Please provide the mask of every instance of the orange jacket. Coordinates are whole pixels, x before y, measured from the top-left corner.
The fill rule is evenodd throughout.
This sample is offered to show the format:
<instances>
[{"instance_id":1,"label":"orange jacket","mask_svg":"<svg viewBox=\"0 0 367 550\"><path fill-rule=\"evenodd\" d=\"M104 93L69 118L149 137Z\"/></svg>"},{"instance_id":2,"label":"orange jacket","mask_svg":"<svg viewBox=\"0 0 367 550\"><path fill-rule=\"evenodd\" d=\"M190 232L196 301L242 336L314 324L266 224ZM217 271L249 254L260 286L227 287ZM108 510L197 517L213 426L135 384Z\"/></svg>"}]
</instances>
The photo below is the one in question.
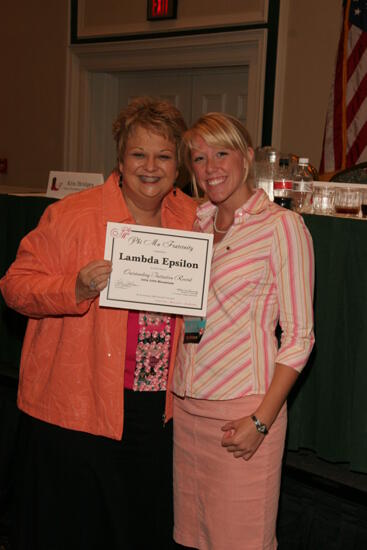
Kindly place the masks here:
<instances>
[{"instance_id":1,"label":"orange jacket","mask_svg":"<svg viewBox=\"0 0 367 550\"><path fill-rule=\"evenodd\" d=\"M134 223L118 186L117 178L113 173L104 185L68 197L46 208L37 228L28 234L21 242L16 259L0 282L0 287L7 305L29 318L22 351L18 396L18 407L30 415L59 426L117 439L121 439L123 428L124 365L128 310L100 308L97 299L75 304L75 285L79 270L92 260L104 257L105 236L107 221ZM190 231L195 217L196 203L178 189L169 193L162 202L162 226ZM168 385L170 383L182 319L178 317L172 349ZM168 390L165 415L167 419L171 416L171 395Z\"/></svg>"}]
</instances>

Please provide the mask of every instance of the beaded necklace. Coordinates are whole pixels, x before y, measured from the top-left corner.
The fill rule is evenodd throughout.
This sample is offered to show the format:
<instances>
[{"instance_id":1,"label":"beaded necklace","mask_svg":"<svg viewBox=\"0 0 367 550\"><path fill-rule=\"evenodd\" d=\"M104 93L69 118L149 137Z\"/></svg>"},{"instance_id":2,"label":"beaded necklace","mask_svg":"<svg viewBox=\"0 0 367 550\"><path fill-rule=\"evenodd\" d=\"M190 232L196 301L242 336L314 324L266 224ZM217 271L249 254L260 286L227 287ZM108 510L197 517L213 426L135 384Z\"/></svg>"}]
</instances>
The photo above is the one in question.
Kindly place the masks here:
<instances>
[{"instance_id":1,"label":"beaded necklace","mask_svg":"<svg viewBox=\"0 0 367 550\"><path fill-rule=\"evenodd\" d=\"M136 391L156 391L165 390L167 386L171 334L170 315L162 315L150 312L139 312L139 325L138 340L136 352L136 364L133 389Z\"/></svg>"}]
</instances>

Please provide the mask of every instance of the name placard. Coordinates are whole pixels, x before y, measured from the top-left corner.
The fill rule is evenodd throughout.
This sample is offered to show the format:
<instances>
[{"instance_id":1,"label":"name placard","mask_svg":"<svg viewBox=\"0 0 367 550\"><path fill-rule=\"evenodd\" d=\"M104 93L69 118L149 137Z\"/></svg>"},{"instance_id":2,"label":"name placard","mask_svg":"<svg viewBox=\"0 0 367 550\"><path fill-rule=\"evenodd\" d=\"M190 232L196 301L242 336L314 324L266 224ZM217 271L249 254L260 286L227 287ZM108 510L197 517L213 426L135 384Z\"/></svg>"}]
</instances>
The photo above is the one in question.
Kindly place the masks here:
<instances>
[{"instance_id":1,"label":"name placard","mask_svg":"<svg viewBox=\"0 0 367 550\"><path fill-rule=\"evenodd\" d=\"M55 198L62 198L72 193L74 193L103 184L104 180L103 174L93 173L65 172L67 171L50 171L46 195Z\"/></svg>"}]
</instances>

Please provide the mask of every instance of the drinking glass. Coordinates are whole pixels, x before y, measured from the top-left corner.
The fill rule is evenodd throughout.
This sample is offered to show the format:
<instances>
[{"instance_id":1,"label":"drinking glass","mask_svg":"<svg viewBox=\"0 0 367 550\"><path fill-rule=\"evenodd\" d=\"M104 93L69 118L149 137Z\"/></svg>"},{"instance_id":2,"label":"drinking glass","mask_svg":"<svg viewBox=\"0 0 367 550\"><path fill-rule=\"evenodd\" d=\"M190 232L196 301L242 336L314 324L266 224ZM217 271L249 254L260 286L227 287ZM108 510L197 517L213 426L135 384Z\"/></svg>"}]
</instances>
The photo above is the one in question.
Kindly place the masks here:
<instances>
[{"instance_id":1,"label":"drinking glass","mask_svg":"<svg viewBox=\"0 0 367 550\"><path fill-rule=\"evenodd\" d=\"M367 218L367 189L361 191L361 210L362 216L363 218Z\"/></svg>"},{"instance_id":2,"label":"drinking glass","mask_svg":"<svg viewBox=\"0 0 367 550\"><path fill-rule=\"evenodd\" d=\"M335 194L335 213L342 214L352 216L359 216L361 204L361 194L360 190L350 187L342 187L336 189Z\"/></svg>"},{"instance_id":3,"label":"drinking glass","mask_svg":"<svg viewBox=\"0 0 367 550\"><path fill-rule=\"evenodd\" d=\"M334 213L335 193L335 188L333 187L321 185L315 185L314 183L312 198L312 205L314 214L318 214L325 215Z\"/></svg>"}]
</instances>

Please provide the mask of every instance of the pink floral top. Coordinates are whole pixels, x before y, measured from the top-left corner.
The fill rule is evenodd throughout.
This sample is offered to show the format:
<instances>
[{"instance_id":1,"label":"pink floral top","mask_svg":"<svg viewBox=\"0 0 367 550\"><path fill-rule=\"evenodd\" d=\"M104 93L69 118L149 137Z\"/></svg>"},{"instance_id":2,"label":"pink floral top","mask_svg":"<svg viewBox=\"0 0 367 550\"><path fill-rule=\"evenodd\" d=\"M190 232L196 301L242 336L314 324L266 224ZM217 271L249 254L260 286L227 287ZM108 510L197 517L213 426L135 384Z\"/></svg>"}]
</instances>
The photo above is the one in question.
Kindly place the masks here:
<instances>
[{"instance_id":1,"label":"pink floral top","mask_svg":"<svg viewBox=\"0 0 367 550\"><path fill-rule=\"evenodd\" d=\"M171 347L175 325L175 317L167 314L158 314L150 312L141 312L129 311L126 355L125 362L125 388L132 389L136 391L161 391L166 390Z\"/></svg>"}]
</instances>

